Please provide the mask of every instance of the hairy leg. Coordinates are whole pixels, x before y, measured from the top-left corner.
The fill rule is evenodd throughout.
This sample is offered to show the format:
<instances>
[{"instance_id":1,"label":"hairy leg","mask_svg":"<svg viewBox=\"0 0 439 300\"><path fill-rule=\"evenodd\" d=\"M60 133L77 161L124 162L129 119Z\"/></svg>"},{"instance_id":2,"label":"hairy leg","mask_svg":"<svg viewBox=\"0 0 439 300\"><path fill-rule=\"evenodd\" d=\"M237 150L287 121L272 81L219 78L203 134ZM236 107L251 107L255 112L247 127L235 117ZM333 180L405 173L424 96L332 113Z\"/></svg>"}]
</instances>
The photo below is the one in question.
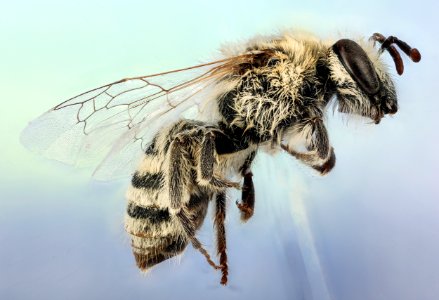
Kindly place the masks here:
<instances>
[{"instance_id":1,"label":"hairy leg","mask_svg":"<svg viewBox=\"0 0 439 300\"><path fill-rule=\"evenodd\" d=\"M242 194L241 198L243 203L236 202L236 206L237 205L241 212L241 220L245 222L253 215L254 211L255 197L255 193L254 186L252 178L253 175L250 168L252 162L257 152L252 152L246 159L243 166L241 168L241 174L244 179L242 189Z\"/></svg>"},{"instance_id":2,"label":"hairy leg","mask_svg":"<svg viewBox=\"0 0 439 300\"><path fill-rule=\"evenodd\" d=\"M197 171L198 175L198 183L202 185L209 185L215 189L219 189L220 190L228 188L240 188L240 184L236 182L231 182L222 178L214 173L214 169L216 161L215 138L215 133L220 131L219 130L211 127L207 127L199 130L197 134L202 135L198 138L202 139L201 147L199 150L200 153Z\"/></svg>"},{"instance_id":3,"label":"hairy leg","mask_svg":"<svg viewBox=\"0 0 439 300\"><path fill-rule=\"evenodd\" d=\"M316 158L314 153L301 153L289 148L285 145L281 145L282 149L286 151L291 155L317 171L322 175L329 173L335 165L336 159L333 147L331 147L330 155L325 159L319 162Z\"/></svg>"},{"instance_id":4,"label":"hairy leg","mask_svg":"<svg viewBox=\"0 0 439 300\"><path fill-rule=\"evenodd\" d=\"M225 227L224 223L226 215L226 196L224 192L222 192L217 194L215 204L216 202L216 210L214 224L215 224L217 240L217 252L220 258L220 265L222 273L221 284L226 285L228 280L227 278L228 274L228 269L226 247L226 236Z\"/></svg>"},{"instance_id":5,"label":"hairy leg","mask_svg":"<svg viewBox=\"0 0 439 300\"><path fill-rule=\"evenodd\" d=\"M169 188L170 208L176 212L180 210L183 204L190 200L185 196L192 177L191 170L196 169L196 183L203 186L207 186L217 191L221 191L227 188L235 188L240 189L240 184L236 182L231 182L215 174L216 155L215 144L215 132L220 130L214 127L197 124L193 124L192 128L174 133L169 149L169 163L168 168Z\"/></svg>"},{"instance_id":6,"label":"hairy leg","mask_svg":"<svg viewBox=\"0 0 439 300\"><path fill-rule=\"evenodd\" d=\"M186 160L184 151L188 144L187 140L184 136L182 137L178 137L174 139L170 146L168 173L169 179L169 188L170 208L175 211L179 211L183 203L188 202L182 196L186 194L188 182L187 159Z\"/></svg>"},{"instance_id":7,"label":"hairy leg","mask_svg":"<svg viewBox=\"0 0 439 300\"><path fill-rule=\"evenodd\" d=\"M209 264L216 269L221 269L222 275L221 283L226 285L228 271L226 249L224 221L225 215L225 198L224 189L230 187L240 188L239 183L230 182L223 179L216 175L214 171L216 160L214 133L217 129L201 125L197 125L188 130L181 131L175 134L170 145L168 174L170 179L169 184L169 193L171 201L171 209L174 209L178 218L187 237L191 242L194 248L200 251L204 256ZM220 257L220 266L216 265L212 260L209 254L195 236L196 227L190 215L186 210L187 201L183 199L185 195L191 180L190 173L196 167L196 183L202 185L218 190L219 195L216 201L216 213L215 224L217 233L218 253Z\"/></svg>"},{"instance_id":8,"label":"hairy leg","mask_svg":"<svg viewBox=\"0 0 439 300\"><path fill-rule=\"evenodd\" d=\"M214 269L221 269L221 266L216 265L212 260L210 256L199 241L195 236L195 226L185 211L185 209L182 209L177 215L178 218L188 239L190 240L194 248L200 252L206 259L206 260L210 266L211 265Z\"/></svg>"},{"instance_id":9,"label":"hairy leg","mask_svg":"<svg viewBox=\"0 0 439 300\"><path fill-rule=\"evenodd\" d=\"M211 181L214 173L215 156L215 152L214 135L212 132L205 132L204 135L204 139L201 146L199 165L199 170L198 168L199 174L199 180L210 182Z\"/></svg>"},{"instance_id":10,"label":"hairy leg","mask_svg":"<svg viewBox=\"0 0 439 300\"><path fill-rule=\"evenodd\" d=\"M286 151L297 159L301 161L307 165L320 172L321 175L324 175L331 171L335 164L336 160L334 150L330 145L328 136L327 131L321 119L315 119L308 125L312 127L306 138L306 148L310 151L303 153L294 150L283 144L281 144L281 148Z\"/></svg>"}]
</instances>

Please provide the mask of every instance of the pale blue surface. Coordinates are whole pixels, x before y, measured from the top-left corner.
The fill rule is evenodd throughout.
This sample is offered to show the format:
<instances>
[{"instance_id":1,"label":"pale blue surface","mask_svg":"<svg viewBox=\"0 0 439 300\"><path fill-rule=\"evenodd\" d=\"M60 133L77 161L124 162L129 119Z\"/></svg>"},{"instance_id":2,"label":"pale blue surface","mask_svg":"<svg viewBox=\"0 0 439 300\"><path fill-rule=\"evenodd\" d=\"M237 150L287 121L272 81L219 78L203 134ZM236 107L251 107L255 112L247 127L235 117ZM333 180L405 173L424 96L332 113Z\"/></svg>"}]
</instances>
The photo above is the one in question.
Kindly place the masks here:
<instances>
[{"instance_id":1,"label":"pale blue surface","mask_svg":"<svg viewBox=\"0 0 439 300\"><path fill-rule=\"evenodd\" d=\"M349 1L251 1L210 3L193 1L161 1L156 3L103 1L96 5L81 1L60 4L56 1L21 1L2 5L0 68L2 114L1 123L2 146L0 150L0 299L188 299L312 299L317 300L386 299L436 299L439 292L439 194L437 175L439 165L437 76L439 67L437 2L365 1L354 5ZM227 226L231 283L226 287L219 286L219 275L211 270L202 257L190 247L181 259L163 263L146 276L140 275L134 264L128 239L123 230L124 192L129 180L109 183L89 183L88 174L46 160L27 152L18 142L18 135L27 122L63 99L99 85L124 77L151 73L196 64L213 56L221 43L243 39L259 33L271 33L287 27L302 28L324 36L366 36L377 31L398 36L419 48L424 56L418 65L406 62L406 74L396 79L401 111L376 126L350 121L346 127L338 113L329 117L329 131L337 156L337 166L329 176L320 178L285 155L259 155L254 169L257 198L256 213L250 222L241 225L233 203L237 195L231 194ZM209 219L198 236L212 250L212 225Z\"/></svg>"}]
</instances>

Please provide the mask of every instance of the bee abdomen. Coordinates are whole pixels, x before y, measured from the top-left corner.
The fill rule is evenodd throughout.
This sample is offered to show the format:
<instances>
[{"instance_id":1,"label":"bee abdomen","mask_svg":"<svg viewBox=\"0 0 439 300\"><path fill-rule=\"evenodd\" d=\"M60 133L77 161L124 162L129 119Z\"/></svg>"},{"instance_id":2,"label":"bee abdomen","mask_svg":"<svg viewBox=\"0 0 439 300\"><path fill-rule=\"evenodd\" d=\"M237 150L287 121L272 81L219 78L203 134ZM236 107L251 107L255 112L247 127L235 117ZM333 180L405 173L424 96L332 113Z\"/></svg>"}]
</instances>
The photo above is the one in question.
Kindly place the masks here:
<instances>
[{"instance_id":1,"label":"bee abdomen","mask_svg":"<svg viewBox=\"0 0 439 300\"><path fill-rule=\"evenodd\" d=\"M137 267L142 271L146 271L155 265L182 252L186 247L189 241L183 231L182 225L176 216L170 214L167 208L162 208L151 205L140 205L130 200L127 207L127 213L125 222L126 230L131 236L131 244ZM209 200L211 195L209 194L198 193L190 195L190 200L186 208L190 214L193 225L195 230L201 226L205 217Z\"/></svg>"},{"instance_id":2,"label":"bee abdomen","mask_svg":"<svg viewBox=\"0 0 439 300\"><path fill-rule=\"evenodd\" d=\"M170 218L169 213L167 209L162 209L155 207L151 206L147 207L139 206L132 202L131 201L128 205L127 210L127 215L132 218L135 219L148 219L149 222L155 224L166 222L170 221Z\"/></svg>"},{"instance_id":3,"label":"bee abdomen","mask_svg":"<svg viewBox=\"0 0 439 300\"><path fill-rule=\"evenodd\" d=\"M156 173L148 173L150 172L141 173L138 171L136 171L132 178L132 186L136 188L140 188L157 190L162 188L164 184L164 177L163 172L160 171Z\"/></svg>"}]
</instances>

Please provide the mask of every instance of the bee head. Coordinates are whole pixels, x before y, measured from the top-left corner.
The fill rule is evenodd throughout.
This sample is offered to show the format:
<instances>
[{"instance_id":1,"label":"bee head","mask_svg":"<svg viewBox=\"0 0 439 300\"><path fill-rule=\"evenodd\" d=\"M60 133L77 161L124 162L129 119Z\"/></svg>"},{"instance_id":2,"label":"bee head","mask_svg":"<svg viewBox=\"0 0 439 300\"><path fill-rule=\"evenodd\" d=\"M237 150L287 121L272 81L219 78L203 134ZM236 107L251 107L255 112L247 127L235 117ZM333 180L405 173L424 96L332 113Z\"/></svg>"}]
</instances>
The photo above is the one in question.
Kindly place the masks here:
<instances>
[{"instance_id":1,"label":"bee head","mask_svg":"<svg viewBox=\"0 0 439 300\"><path fill-rule=\"evenodd\" d=\"M379 51L374 51L373 45L365 45L367 52L357 43L348 39L342 39L336 42L329 50L328 60L330 72L330 77L336 87L336 92L338 100L338 108L340 112L355 114L370 118L377 124L385 114L393 114L397 112L398 106L394 84L385 66L381 61L379 56L384 50L388 50L393 57L398 74L402 75L403 69L402 60L397 50L390 44L395 43L406 53L411 52L415 54L407 54L416 62L420 60L420 53L415 49L411 49L408 45L394 37L385 38L381 35L375 33L371 39L383 43Z\"/></svg>"}]
</instances>

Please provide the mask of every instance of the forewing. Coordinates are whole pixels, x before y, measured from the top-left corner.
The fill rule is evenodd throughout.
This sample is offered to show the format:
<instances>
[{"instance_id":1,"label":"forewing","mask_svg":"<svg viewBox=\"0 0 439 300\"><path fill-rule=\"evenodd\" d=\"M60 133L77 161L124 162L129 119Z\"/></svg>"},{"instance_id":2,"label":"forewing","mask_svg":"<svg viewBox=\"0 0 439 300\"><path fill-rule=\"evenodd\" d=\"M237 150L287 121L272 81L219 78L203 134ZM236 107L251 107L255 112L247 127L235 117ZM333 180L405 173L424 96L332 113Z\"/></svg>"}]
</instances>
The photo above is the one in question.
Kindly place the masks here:
<instances>
[{"instance_id":1,"label":"forewing","mask_svg":"<svg viewBox=\"0 0 439 300\"><path fill-rule=\"evenodd\" d=\"M61 103L30 123L22 133L21 140L26 147L47 157L69 164L95 168L94 176L99 179L110 179L131 174L151 138L161 128L180 118L210 98L205 95L215 84L218 79L231 73L238 66L252 59L253 53L177 70L150 75L123 79L86 92Z\"/></svg>"},{"instance_id":2,"label":"forewing","mask_svg":"<svg viewBox=\"0 0 439 300\"><path fill-rule=\"evenodd\" d=\"M197 103L196 95L213 83L214 77L211 72L223 62L207 64L181 70L121 80L89 91L74 97L56 106L38 118L31 122L23 132L21 138L23 144L30 149L50 158L69 164L81 166L101 167L95 173L98 178L105 179L126 175L133 171L133 167L149 139L157 130L176 119L186 110ZM103 159L107 164L102 163Z\"/></svg>"}]
</instances>

